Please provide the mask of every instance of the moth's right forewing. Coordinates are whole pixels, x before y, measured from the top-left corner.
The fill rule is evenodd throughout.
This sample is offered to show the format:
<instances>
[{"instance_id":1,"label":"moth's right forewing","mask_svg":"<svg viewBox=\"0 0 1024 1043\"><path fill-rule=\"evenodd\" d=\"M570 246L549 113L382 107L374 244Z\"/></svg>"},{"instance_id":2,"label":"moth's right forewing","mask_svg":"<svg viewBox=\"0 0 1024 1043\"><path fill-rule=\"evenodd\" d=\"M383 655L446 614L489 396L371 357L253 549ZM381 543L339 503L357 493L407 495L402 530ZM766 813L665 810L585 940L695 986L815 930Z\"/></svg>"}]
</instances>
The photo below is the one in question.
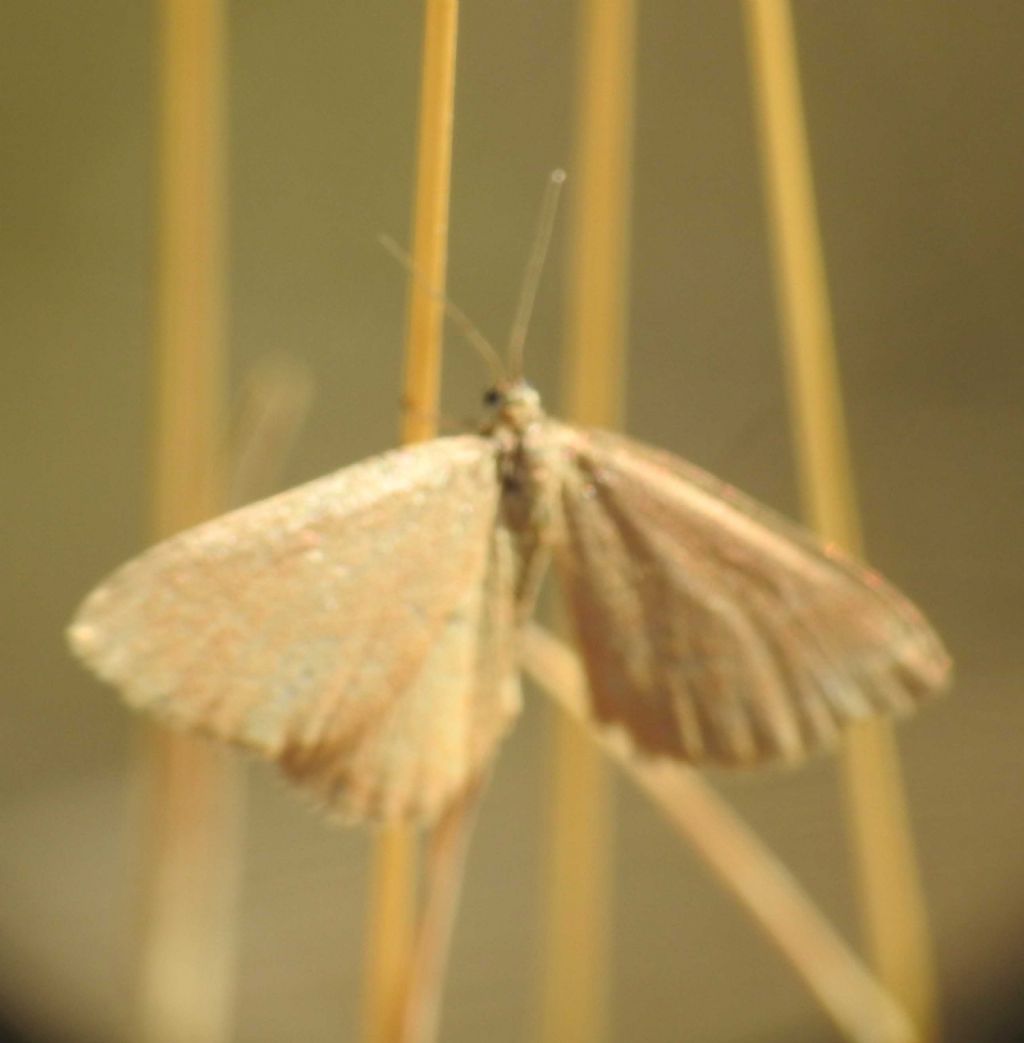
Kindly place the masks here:
<instances>
[{"instance_id":1,"label":"moth's right forewing","mask_svg":"<svg viewBox=\"0 0 1024 1043\"><path fill-rule=\"evenodd\" d=\"M215 520L162 543L118 571L85 601L69 632L73 648L98 675L121 688L128 701L178 723L254 749L293 767L310 761L309 783L326 799L337 799L351 815L430 815L470 770L466 749L416 794L416 780L431 773L427 738L416 729L430 723L429 715L394 708L435 688L436 674L456 675L473 652L479 631L477 599L489 573L499 496L493 445L485 438L464 436L436 440L388 453ZM356 798L324 782L350 778ZM463 735L468 707L449 730ZM476 732L465 741L480 746ZM452 623L472 615L465 627Z\"/></svg>"},{"instance_id":2,"label":"moth's right forewing","mask_svg":"<svg viewBox=\"0 0 1024 1043\"><path fill-rule=\"evenodd\" d=\"M945 683L949 662L941 643L916 609L884 580L839 553L825 550L810 534L684 461L611 433L562 428L566 538L556 560L576 624L597 720L622 726L637 748L690 760L734 764L793 759L832 742L847 723L880 712L902 712Z\"/></svg>"}]
</instances>

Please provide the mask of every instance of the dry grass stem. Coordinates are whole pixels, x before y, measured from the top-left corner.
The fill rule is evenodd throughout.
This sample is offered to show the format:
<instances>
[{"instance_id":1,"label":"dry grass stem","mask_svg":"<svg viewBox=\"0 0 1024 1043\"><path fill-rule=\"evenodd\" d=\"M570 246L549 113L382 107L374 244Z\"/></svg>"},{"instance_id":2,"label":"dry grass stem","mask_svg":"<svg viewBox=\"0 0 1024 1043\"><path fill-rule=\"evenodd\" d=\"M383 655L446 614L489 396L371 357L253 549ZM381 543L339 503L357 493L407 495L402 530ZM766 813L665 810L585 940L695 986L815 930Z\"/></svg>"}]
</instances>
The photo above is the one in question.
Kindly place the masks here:
<instances>
[{"instance_id":1,"label":"dry grass stem","mask_svg":"<svg viewBox=\"0 0 1024 1043\"><path fill-rule=\"evenodd\" d=\"M431 1043L438 1038L442 995L470 836L486 781L478 779L447 809L432 832L426 858L426 895L418 926L407 986L400 1043Z\"/></svg>"},{"instance_id":2,"label":"dry grass stem","mask_svg":"<svg viewBox=\"0 0 1024 1043\"><path fill-rule=\"evenodd\" d=\"M635 42L635 12L632 0L583 0L579 9L575 155L571 170L572 217L567 337L563 402L566 420L615 428L622 424L626 350L628 245L630 220ZM576 729L554 721L554 780L548 831L548 886L540 1037L548 1043L573 1039L597 1042L607 1035L608 964L610 940L611 828L608 786L603 763L589 743L582 742Z\"/></svg>"},{"instance_id":3,"label":"dry grass stem","mask_svg":"<svg viewBox=\"0 0 1024 1043\"><path fill-rule=\"evenodd\" d=\"M844 422L825 271L801 98L792 15L789 0L746 0L747 25L766 184L766 195L775 251L775 268L802 490L808 518L821 535L859 554L861 537ZM858 869L862 909L874 965L888 988L905 1004L925 1040L937 1037L935 982L926 911L914 854L891 724L880 719L853 730L843 757L852 844Z\"/></svg>"},{"instance_id":4,"label":"dry grass stem","mask_svg":"<svg viewBox=\"0 0 1024 1043\"><path fill-rule=\"evenodd\" d=\"M223 14L219 0L166 0L162 5L160 178L156 350L157 395L152 536L162 538L212 515L221 505L221 417L223 353L223 238L222 157ZM146 740L139 754L145 804L139 904L139 946L136 1038L149 1043L212 1043L229 1039L236 871L236 767L224 752L192 739L146 726Z\"/></svg>"},{"instance_id":5,"label":"dry grass stem","mask_svg":"<svg viewBox=\"0 0 1024 1043\"><path fill-rule=\"evenodd\" d=\"M313 380L308 367L286 357L272 357L257 361L247 376L231 441L228 504L233 507L264 497L274 492L294 443L307 415L313 394Z\"/></svg>"},{"instance_id":6,"label":"dry grass stem","mask_svg":"<svg viewBox=\"0 0 1024 1043\"><path fill-rule=\"evenodd\" d=\"M444 310L442 298L446 285L447 244L458 22L458 0L427 0L425 14L412 249L412 266L420 278L411 275L409 286L410 302L407 334L404 393L407 410L403 417L402 440L407 443L435 437L440 385L442 334Z\"/></svg>"},{"instance_id":7,"label":"dry grass stem","mask_svg":"<svg viewBox=\"0 0 1024 1043\"><path fill-rule=\"evenodd\" d=\"M642 759L631 754L617 734L588 727L587 731L657 805L785 955L847 1039L855 1043L910 1043L919 1039L902 1009L882 988L815 907L784 866L728 806L692 769L665 759ZM526 671L575 719L589 725L583 671L575 653L536 624L527 630L523 660Z\"/></svg>"},{"instance_id":8,"label":"dry grass stem","mask_svg":"<svg viewBox=\"0 0 1024 1043\"><path fill-rule=\"evenodd\" d=\"M422 278L411 278L402 433L403 442L420 441L434 436L439 394L443 305L437 294L444 291L445 283L458 19L458 0L428 0L425 10L412 263ZM391 1043L400 1036L413 930L416 863L415 836L404 827L387 827L376 838L373 862L367 949L364 1037L367 1043Z\"/></svg>"},{"instance_id":9,"label":"dry grass stem","mask_svg":"<svg viewBox=\"0 0 1024 1043\"><path fill-rule=\"evenodd\" d=\"M148 900L162 919L142 921L154 931L144 942L144 986L140 1028L146 1039L230 1039L233 961L236 935L235 919L241 830L241 777L232 755L201 743L175 742L158 728L148 729L149 825L152 847L145 856L153 860L144 879L157 892ZM257 365L247 383L228 469L229 491L219 505L232 508L271 492L307 411L311 387L308 373L296 364L282 361ZM196 966L216 971L201 986L196 983ZM217 911L212 917L206 907L217 901ZM191 899L195 904L182 914Z\"/></svg>"}]
</instances>

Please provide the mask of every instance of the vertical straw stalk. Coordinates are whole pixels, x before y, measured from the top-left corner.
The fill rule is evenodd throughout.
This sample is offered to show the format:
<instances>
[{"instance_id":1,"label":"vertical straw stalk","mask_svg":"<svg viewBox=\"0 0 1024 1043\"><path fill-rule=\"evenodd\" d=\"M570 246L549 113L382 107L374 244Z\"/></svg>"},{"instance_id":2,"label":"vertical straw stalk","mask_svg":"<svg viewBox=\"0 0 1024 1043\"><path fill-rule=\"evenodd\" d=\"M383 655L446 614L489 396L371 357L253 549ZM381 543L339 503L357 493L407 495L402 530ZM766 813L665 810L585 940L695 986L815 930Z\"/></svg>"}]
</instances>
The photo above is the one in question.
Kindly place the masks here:
<instances>
[{"instance_id":1,"label":"vertical straw stalk","mask_svg":"<svg viewBox=\"0 0 1024 1043\"><path fill-rule=\"evenodd\" d=\"M406 990L399 1043L434 1043L438 1038L443 990L469 843L479 805L487 780L486 775L475 779L445 811L433 830L427 851L426 896L417 929Z\"/></svg>"},{"instance_id":2,"label":"vertical straw stalk","mask_svg":"<svg viewBox=\"0 0 1024 1043\"><path fill-rule=\"evenodd\" d=\"M568 322L569 326L564 383L564 414L575 423L619 427L623 418L628 286L635 16L632 0L582 0L579 7L579 56ZM595 1043L606 1036L611 886L610 797L606 769L589 736L568 720L554 722L554 788L550 821L546 939L540 1037L547 1043L577 1040Z\"/></svg>"},{"instance_id":3,"label":"vertical straw stalk","mask_svg":"<svg viewBox=\"0 0 1024 1043\"><path fill-rule=\"evenodd\" d=\"M219 0L164 0L161 6L160 133L157 314L155 336L157 390L152 523L153 537L162 538L212 515L221 505L223 326L223 13ZM236 769L223 751L150 726L141 756L147 802L139 912L138 1017L135 1036L147 1043L217 1043L229 1039L236 872Z\"/></svg>"},{"instance_id":4,"label":"vertical straw stalk","mask_svg":"<svg viewBox=\"0 0 1024 1043\"><path fill-rule=\"evenodd\" d=\"M240 404L233 424L226 501L227 506L233 508L272 494L308 412L313 393L313 380L308 367L286 357L268 357L255 363L247 374Z\"/></svg>"},{"instance_id":5,"label":"vertical straw stalk","mask_svg":"<svg viewBox=\"0 0 1024 1043\"><path fill-rule=\"evenodd\" d=\"M751 915L788 960L850 1043L916 1043L918 1037L904 1011L883 989L824 918L784 866L701 777L690 768L661 759L644 759L631 754L626 745L612 732L593 732L602 748L658 806L726 888ZM571 716L589 722L585 678L577 655L538 626L529 627L524 644L524 668Z\"/></svg>"},{"instance_id":6,"label":"vertical straw stalk","mask_svg":"<svg viewBox=\"0 0 1024 1043\"><path fill-rule=\"evenodd\" d=\"M411 278L401 439L406 443L428 439L436 433L440 379L443 308L439 295L445 287L458 13L458 0L428 0L425 11L418 138L412 265L420 277ZM402 1031L404 992L407 983L414 917L416 862L415 835L405 827L387 827L376 836L372 872L367 950L364 1038L368 1043L393 1043Z\"/></svg>"},{"instance_id":7,"label":"vertical straw stalk","mask_svg":"<svg viewBox=\"0 0 1024 1043\"><path fill-rule=\"evenodd\" d=\"M809 153L802 107L792 15L789 0L746 0L746 16L775 265L802 491L808 517L821 535L859 554L861 539L844 424L823 255L818 227ZM857 865L863 915L874 964L887 987L904 1003L925 1041L937 1037L935 986L926 913L914 856L894 739L888 722L869 722L852 731L844 756L844 773L852 843Z\"/></svg>"}]
</instances>

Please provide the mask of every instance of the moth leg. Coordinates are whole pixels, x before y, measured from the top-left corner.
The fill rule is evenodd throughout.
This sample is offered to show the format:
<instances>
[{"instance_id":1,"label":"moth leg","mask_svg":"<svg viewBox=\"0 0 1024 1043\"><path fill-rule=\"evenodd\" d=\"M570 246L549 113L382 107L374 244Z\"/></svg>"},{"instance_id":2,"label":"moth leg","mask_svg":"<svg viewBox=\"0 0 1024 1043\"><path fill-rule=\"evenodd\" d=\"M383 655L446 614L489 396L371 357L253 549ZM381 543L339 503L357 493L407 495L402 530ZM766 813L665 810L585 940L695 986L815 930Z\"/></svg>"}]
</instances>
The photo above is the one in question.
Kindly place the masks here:
<instances>
[{"instance_id":1,"label":"moth leg","mask_svg":"<svg viewBox=\"0 0 1024 1043\"><path fill-rule=\"evenodd\" d=\"M547 572L551 559L551 550L545 540L533 539L525 546L521 545L520 549L522 565L515 593L516 617L518 624L523 624L529 620L533 613L543 580Z\"/></svg>"}]
</instances>

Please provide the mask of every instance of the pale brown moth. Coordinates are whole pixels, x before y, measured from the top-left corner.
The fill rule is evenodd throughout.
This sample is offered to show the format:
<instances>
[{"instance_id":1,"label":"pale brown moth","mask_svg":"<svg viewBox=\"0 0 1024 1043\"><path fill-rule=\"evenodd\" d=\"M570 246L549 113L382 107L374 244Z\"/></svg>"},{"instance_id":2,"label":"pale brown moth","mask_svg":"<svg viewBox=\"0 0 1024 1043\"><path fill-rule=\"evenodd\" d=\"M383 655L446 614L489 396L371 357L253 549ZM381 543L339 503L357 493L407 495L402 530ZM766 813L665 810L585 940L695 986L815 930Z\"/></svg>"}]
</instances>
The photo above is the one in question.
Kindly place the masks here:
<instances>
[{"instance_id":1,"label":"pale brown moth","mask_svg":"<svg viewBox=\"0 0 1024 1043\"><path fill-rule=\"evenodd\" d=\"M637 757L668 757L692 763L739 766L795 760L834 743L846 725L879 713L902 714L946 683L950 662L935 632L912 604L877 574L691 464L617 434L571 427L546 416L518 361L554 211L554 189L549 192L513 335L511 373L487 392L480 431L396 449L166 539L117 571L87 598L69 629L71 646L94 672L120 689L130 704L260 753L346 819L432 819L490 760L521 706L516 644L549 563L553 561L586 667L594 726L621 729ZM462 313L445 302L450 314L483 350L493 353Z\"/></svg>"}]
</instances>

